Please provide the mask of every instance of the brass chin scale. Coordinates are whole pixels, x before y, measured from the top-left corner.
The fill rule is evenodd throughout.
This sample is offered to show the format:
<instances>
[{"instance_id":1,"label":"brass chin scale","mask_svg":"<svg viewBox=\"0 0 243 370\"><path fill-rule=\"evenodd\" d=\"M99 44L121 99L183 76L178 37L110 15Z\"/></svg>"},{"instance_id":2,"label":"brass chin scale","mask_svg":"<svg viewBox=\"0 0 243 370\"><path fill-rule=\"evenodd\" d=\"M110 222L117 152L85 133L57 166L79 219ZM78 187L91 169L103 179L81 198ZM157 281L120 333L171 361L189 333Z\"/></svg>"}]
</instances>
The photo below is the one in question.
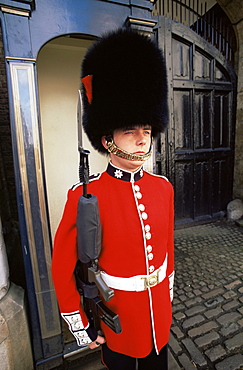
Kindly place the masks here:
<instances>
[{"instance_id":1,"label":"brass chin scale","mask_svg":"<svg viewBox=\"0 0 243 370\"><path fill-rule=\"evenodd\" d=\"M108 152L113 154L121 158L134 161L144 161L148 159L151 155L152 151L152 143L151 143L149 151L147 153L139 155L130 153L116 146L111 136L107 136L106 139L108 148Z\"/></svg>"}]
</instances>

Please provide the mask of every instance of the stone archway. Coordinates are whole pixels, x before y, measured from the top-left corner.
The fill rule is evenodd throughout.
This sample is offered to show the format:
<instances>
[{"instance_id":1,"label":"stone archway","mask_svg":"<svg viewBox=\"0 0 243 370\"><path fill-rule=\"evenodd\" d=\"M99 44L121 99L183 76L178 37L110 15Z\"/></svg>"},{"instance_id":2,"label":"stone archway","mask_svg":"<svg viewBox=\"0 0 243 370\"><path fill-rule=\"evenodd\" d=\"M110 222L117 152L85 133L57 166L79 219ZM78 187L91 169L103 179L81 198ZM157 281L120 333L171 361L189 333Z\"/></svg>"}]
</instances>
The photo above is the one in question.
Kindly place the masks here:
<instances>
[{"instance_id":1,"label":"stone archway","mask_svg":"<svg viewBox=\"0 0 243 370\"><path fill-rule=\"evenodd\" d=\"M217 0L217 2L222 8L229 18L235 31L237 38L237 52L235 58L235 66L234 64L235 71L238 77L237 92L236 124L235 141L235 152L234 175L233 198L239 198L243 199L243 154L242 150L243 140L243 4L241 0L233 0L229 1L225 0Z\"/></svg>"}]
</instances>

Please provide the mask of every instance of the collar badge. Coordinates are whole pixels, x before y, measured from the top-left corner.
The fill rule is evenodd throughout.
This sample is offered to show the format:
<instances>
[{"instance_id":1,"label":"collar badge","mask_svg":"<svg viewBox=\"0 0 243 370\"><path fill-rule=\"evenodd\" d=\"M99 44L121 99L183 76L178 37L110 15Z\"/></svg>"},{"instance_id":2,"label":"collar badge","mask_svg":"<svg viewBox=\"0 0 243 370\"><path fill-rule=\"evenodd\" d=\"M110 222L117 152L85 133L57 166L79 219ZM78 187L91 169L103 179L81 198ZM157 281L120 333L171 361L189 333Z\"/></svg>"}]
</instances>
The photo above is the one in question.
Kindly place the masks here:
<instances>
[{"instance_id":1,"label":"collar badge","mask_svg":"<svg viewBox=\"0 0 243 370\"><path fill-rule=\"evenodd\" d=\"M119 179L120 178L122 178L123 174L124 173L120 170L116 169L115 173L114 171L114 176Z\"/></svg>"}]
</instances>

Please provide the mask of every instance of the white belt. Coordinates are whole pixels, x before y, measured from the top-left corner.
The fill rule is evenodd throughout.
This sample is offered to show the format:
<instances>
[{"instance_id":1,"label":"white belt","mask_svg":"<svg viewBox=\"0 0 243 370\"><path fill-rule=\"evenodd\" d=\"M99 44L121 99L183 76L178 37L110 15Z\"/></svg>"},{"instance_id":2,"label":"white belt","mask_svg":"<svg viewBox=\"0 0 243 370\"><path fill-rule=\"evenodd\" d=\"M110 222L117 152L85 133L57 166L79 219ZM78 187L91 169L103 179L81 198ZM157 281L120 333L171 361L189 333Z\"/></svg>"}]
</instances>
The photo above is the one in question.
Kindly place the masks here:
<instances>
[{"instance_id":1,"label":"white belt","mask_svg":"<svg viewBox=\"0 0 243 370\"><path fill-rule=\"evenodd\" d=\"M138 275L127 278L112 276L108 274L103 271L101 273L102 278L109 288L113 288L119 290L140 292L152 287L158 284L164 280L166 276L167 264L167 254L163 263L153 274L147 275Z\"/></svg>"}]
</instances>

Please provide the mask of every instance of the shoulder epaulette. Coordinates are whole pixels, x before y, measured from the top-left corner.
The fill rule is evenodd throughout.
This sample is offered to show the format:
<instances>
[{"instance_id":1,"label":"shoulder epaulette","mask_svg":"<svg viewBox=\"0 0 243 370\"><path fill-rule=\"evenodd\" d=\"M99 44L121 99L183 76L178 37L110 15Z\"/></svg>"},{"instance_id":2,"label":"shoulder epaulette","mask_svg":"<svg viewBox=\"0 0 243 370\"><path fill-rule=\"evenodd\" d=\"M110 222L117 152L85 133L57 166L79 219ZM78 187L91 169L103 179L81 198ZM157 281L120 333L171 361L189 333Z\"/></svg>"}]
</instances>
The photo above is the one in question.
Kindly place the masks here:
<instances>
[{"instance_id":1,"label":"shoulder epaulette","mask_svg":"<svg viewBox=\"0 0 243 370\"><path fill-rule=\"evenodd\" d=\"M89 180L91 181L99 179L101 175L101 173L97 173L99 174L94 174L90 175Z\"/></svg>"},{"instance_id":2,"label":"shoulder epaulette","mask_svg":"<svg viewBox=\"0 0 243 370\"><path fill-rule=\"evenodd\" d=\"M101 174L102 173L97 173L99 174L94 174L90 175L89 180L91 182L95 180L98 180L100 178ZM80 186L84 185L83 184L82 182L79 182L75 184L71 187L71 190L74 190Z\"/></svg>"}]
</instances>

